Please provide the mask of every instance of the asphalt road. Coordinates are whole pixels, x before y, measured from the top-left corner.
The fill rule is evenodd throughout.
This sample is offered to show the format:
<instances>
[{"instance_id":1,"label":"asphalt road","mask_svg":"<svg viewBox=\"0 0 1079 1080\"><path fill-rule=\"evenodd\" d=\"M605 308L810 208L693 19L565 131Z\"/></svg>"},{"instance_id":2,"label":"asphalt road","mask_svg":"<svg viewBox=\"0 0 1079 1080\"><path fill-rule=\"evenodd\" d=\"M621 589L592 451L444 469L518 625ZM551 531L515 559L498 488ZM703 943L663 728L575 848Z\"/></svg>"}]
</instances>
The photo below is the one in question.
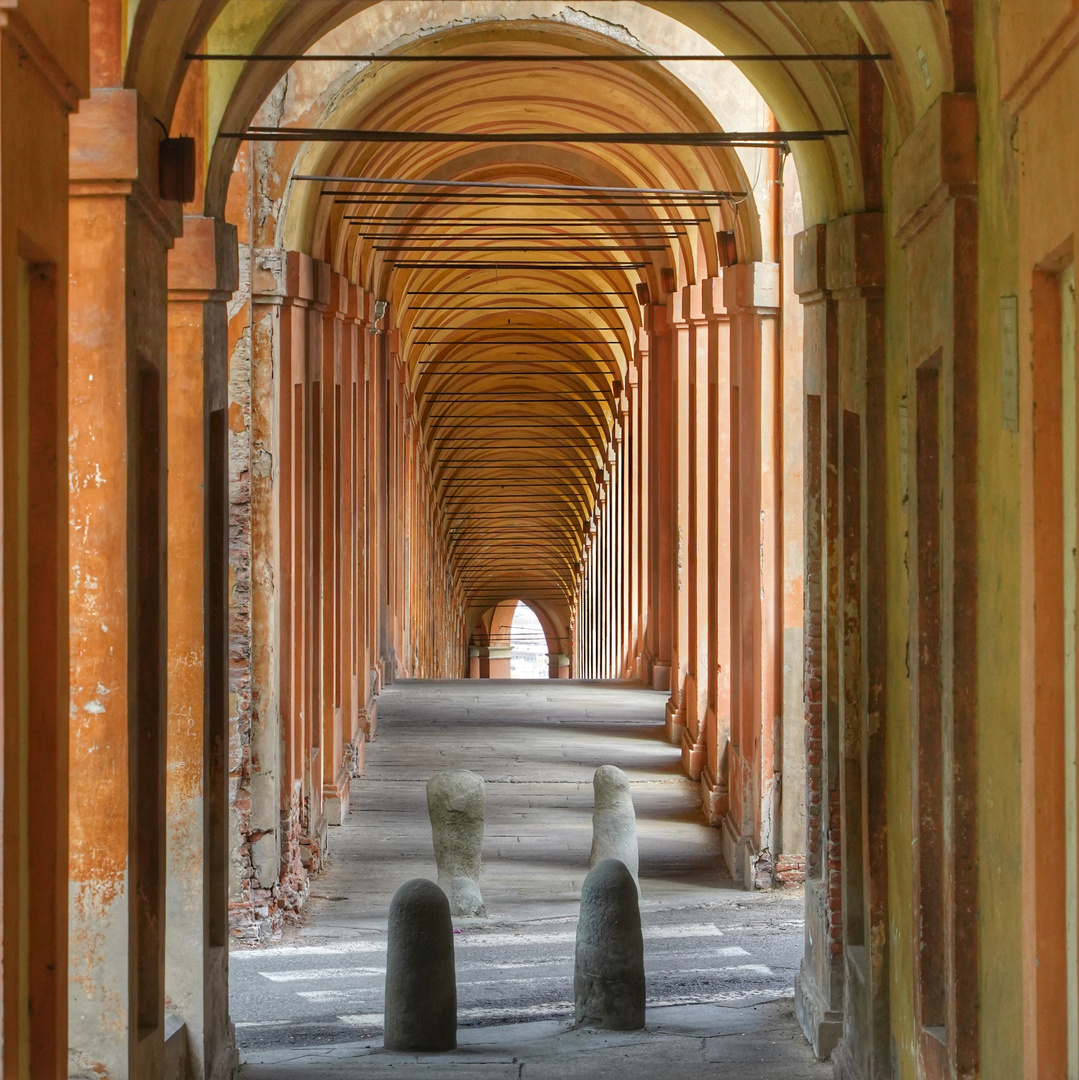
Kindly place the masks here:
<instances>
[{"instance_id":1,"label":"asphalt road","mask_svg":"<svg viewBox=\"0 0 1079 1080\"><path fill-rule=\"evenodd\" d=\"M748 893L734 887L722 861L719 831L702 823L698 788L681 773L679 751L663 739L664 695L633 687L555 682L456 682L398 683L379 698L377 739L368 745L364 776L352 786L350 815L331 835L328 866L314 881L303 921L274 942L230 951L230 1004L242 1058L285 1061L290 1050L381 1044L387 912L392 894L408 878L436 876L426 804L425 781L438 768L467 767L485 778L486 791L483 893L489 917L454 921L459 1026L490 1031L526 1022L563 1021L572 1016L574 945L579 898L591 844L592 774L601 763L619 765L629 777L637 818L648 1002L652 1013L669 1015L671 1006L740 1005L789 1000L803 949L802 892ZM789 1019L784 1037L801 1040Z\"/></svg>"},{"instance_id":2,"label":"asphalt road","mask_svg":"<svg viewBox=\"0 0 1079 1080\"><path fill-rule=\"evenodd\" d=\"M295 943L231 953L231 1007L241 1051L286 1046L314 1046L381 1037L385 971L385 932L370 931L346 940ZM800 894L769 897L755 904L645 910L643 917L648 1007L669 1005L746 1002L789 997L803 949ZM573 1016L573 963L576 917L571 915L488 926L469 919L455 936L459 1025L466 1028Z\"/></svg>"}]
</instances>

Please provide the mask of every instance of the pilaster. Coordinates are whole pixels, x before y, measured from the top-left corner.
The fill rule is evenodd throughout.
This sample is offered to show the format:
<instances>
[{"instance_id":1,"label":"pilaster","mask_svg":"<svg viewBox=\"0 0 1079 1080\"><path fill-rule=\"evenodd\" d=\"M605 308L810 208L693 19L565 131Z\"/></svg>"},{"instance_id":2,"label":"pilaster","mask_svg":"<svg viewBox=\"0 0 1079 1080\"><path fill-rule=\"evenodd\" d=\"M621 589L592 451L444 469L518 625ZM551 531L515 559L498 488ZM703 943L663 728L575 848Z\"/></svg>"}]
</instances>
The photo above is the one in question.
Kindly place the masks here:
<instances>
[{"instance_id":1,"label":"pilaster","mask_svg":"<svg viewBox=\"0 0 1079 1080\"><path fill-rule=\"evenodd\" d=\"M700 776L702 802L707 822L718 826L729 812L729 753L731 733L732 549L733 536L731 531L732 453L730 322L723 296L723 280L721 276L705 280L702 296L702 311L707 323L707 379L708 423L706 441L709 483L704 511L707 527L709 557L706 561L708 675L705 687L706 707L703 742L704 758Z\"/></svg>"},{"instance_id":2,"label":"pilaster","mask_svg":"<svg viewBox=\"0 0 1079 1080\"><path fill-rule=\"evenodd\" d=\"M666 305L646 305L646 327L649 337L648 362L648 422L649 466L648 471L649 587L648 649L650 660L652 689L672 690L672 655L674 636L674 560L676 552L676 536L674 490L674 451L672 415L674 407L671 338Z\"/></svg>"},{"instance_id":3,"label":"pilaster","mask_svg":"<svg viewBox=\"0 0 1079 1080\"><path fill-rule=\"evenodd\" d=\"M782 601L777 549L780 532L777 409L779 356L778 351L779 282L776 263L753 263L726 267L723 274L724 303L730 319L732 449L731 480L732 590L732 692L730 782L730 807L723 830L725 857L736 881L748 888L771 883L770 804L775 797L773 761L775 718L780 698L781 661L775 650Z\"/></svg>"},{"instance_id":4,"label":"pilaster","mask_svg":"<svg viewBox=\"0 0 1079 1080\"><path fill-rule=\"evenodd\" d=\"M227 616L228 494L227 457L227 303L238 285L236 228L212 218L186 217L183 235L168 256L168 546L170 571L168 587L167 884L168 918L166 928L165 994L186 1027L191 1067L199 1080L221 1080L232 1075L238 1060L228 1012L227 839L225 825L228 812L226 749L228 734Z\"/></svg>"},{"instance_id":5,"label":"pilaster","mask_svg":"<svg viewBox=\"0 0 1079 1080\"><path fill-rule=\"evenodd\" d=\"M806 949L795 984L795 1007L802 1029L820 1059L829 1058L842 1033L844 980L842 949L842 898L840 840L838 732L839 629L838 466L838 307L827 287L827 228L814 226L795 237L794 285L803 306L803 380L805 395L805 512L804 663L807 849L806 862Z\"/></svg>"},{"instance_id":6,"label":"pilaster","mask_svg":"<svg viewBox=\"0 0 1079 1080\"><path fill-rule=\"evenodd\" d=\"M70 125L69 399L71 616L71 802L80 812L72 817L70 863L70 983L69 1058L71 1070L99 1069L118 1080L159 1074L164 1048L166 729L166 490L167 476L166 359L167 352L166 253L181 230L180 205L161 201L157 192L157 149L160 133L146 105L132 89L97 89Z\"/></svg>"}]
</instances>

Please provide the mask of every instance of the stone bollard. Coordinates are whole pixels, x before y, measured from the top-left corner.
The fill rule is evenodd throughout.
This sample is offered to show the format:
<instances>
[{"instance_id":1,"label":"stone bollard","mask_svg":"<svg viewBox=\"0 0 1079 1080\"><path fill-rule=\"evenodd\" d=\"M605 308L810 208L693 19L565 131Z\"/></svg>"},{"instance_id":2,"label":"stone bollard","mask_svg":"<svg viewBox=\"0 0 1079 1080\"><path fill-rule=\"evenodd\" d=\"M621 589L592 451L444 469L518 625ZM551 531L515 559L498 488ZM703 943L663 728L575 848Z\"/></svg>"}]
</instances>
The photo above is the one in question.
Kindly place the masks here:
<instances>
[{"instance_id":1,"label":"stone bollard","mask_svg":"<svg viewBox=\"0 0 1079 1080\"><path fill-rule=\"evenodd\" d=\"M615 766L599 766L594 775L593 841L588 866L594 867L606 859L617 859L624 863L636 883L638 878L639 862L635 815L627 775Z\"/></svg>"},{"instance_id":2,"label":"stone bollard","mask_svg":"<svg viewBox=\"0 0 1079 1080\"><path fill-rule=\"evenodd\" d=\"M487 915L479 885L484 827L485 799L483 778L466 770L447 770L434 774L427 783L427 799L432 828L434 852L438 871L438 885L447 893L452 914L461 916Z\"/></svg>"},{"instance_id":3,"label":"stone bollard","mask_svg":"<svg viewBox=\"0 0 1079 1080\"><path fill-rule=\"evenodd\" d=\"M437 885L427 879L413 879L403 884L393 897L389 913L384 1024L384 1045L387 1050L423 1052L451 1050L456 1047L457 1003L452 920L446 895Z\"/></svg>"},{"instance_id":4,"label":"stone bollard","mask_svg":"<svg viewBox=\"0 0 1079 1080\"><path fill-rule=\"evenodd\" d=\"M636 1030L645 1025L645 981L642 930L636 885L626 866L618 859L606 859L590 870L583 885L576 941L574 989L575 997L575 1022L579 1025L610 1030Z\"/></svg>"}]
</instances>

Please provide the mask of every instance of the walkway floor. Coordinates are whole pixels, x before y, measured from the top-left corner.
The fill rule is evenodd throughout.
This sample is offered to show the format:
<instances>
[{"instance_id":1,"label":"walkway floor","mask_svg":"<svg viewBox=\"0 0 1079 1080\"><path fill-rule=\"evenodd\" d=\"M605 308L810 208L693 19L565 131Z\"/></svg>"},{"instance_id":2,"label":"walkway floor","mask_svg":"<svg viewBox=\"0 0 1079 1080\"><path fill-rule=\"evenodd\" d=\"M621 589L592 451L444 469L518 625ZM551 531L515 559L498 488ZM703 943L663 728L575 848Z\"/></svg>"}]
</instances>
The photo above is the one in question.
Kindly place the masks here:
<instances>
[{"instance_id":1,"label":"walkway floor","mask_svg":"<svg viewBox=\"0 0 1079 1080\"><path fill-rule=\"evenodd\" d=\"M831 1077L831 1067L815 1063L792 1015L792 985L802 951L802 893L749 894L734 888L723 867L717 832L702 825L696 787L681 775L678 752L663 740L663 695L623 685L561 682L401 682L380 697L378 731L344 825L332 832L330 865L315 882L306 920L273 946L232 951L231 1008L243 1059L242 1080L298 1080L360 1076L487 1078L677 1077L692 1080L737 1068L740 1080ZM485 777L487 809L482 886L488 917L457 920L459 1047L455 1053L423 1056L386 1053L381 1042L386 917L391 896L406 879L436 876L424 788L430 773L449 767L467 767ZM600 764L616 764L629 774L637 814L648 993L648 1026L641 1032L618 1034L578 1030L572 1026L573 953L577 907L591 842L592 774Z\"/></svg>"}]
</instances>

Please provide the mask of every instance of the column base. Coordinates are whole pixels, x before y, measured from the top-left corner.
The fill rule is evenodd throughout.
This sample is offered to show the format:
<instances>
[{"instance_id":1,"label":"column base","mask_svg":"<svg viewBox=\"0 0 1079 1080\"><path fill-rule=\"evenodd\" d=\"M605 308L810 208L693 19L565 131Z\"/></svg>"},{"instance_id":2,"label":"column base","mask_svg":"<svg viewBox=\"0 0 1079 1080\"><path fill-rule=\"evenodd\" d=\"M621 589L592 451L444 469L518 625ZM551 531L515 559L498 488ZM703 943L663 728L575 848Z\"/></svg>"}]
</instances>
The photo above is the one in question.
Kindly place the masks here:
<instances>
[{"instance_id":1,"label":"column base","mask_svg":"<svg viewBox=\"0 0 1079 1080\"><path fill-rule=\"evenodd\" d=\"M795 1011L799 1024L817 1059L823 1061L833 1056L842 1035L843 1021L842 1012L829 1009L812 969L803 958L800 970L795 978Z\"/></svg>"},{"instance_id":2,"label":"column base","mask_svg":"<svg viewBox=\"0 0 1079 1080\"><path fill-rule=\"evenodd\" d=\"M300 837L299 843L301 864L310 876L321 872L323 862L328 851L328 827L325 814L320 814L311 824L309 831Z\"/></svg>"},{"instance_id":3,"label":"column base","mask_svg":"<svg viewBox=\"0 0 1079 1080\"><path fill-rule=\"evenodd\" d=\"M370 674L367 699L361 712L361 726L365 733L365 741L371 741L375 738L377 725L377 699L381 689L381 683L378 671L373 669Z\"/></svg>"},{"instance_id":4,"label":"column base","mask_svg":"<svg viewBox=\"0 0 1079 1080\"><path fill-rule=\"evenodd\" d=\"M701 739L695 740L689 735L688 730L683 729L683 734L681 740L682 767L690 779L696 781L701 779L706 755L706 747Z\"/></svg>"},{"instance_id":5,"label":"column base","mask_svg":"<svg viewBox=\"0 0 1079 1080\"><path fill-rule=\"evenodd\" d=\"M720 785L705 766L701 773L700 782L702 797L702 807L706 822L709 826L717 827L722 824L729 810L729 793L726 785Z\"/></svg>"},{"instance_id":6,"label":"column base","mask_svg":"<svg viewBox=\"0 0 1079 1080\"><path fill-rule=\"evenodd\" d=\"M740 835L729 813L723 818L721 829L723 857L735 885L750 891L754 889L754 861L757 853L750 837Z\"/></svg>"},{"instance_id":7,"label":"column base","mask_svg":"<svg viewBox=\"0 0 1079 1080\"><path fill-rule=\"evenodd\" d=\"M229 1036L228 1041L219 1047L206 1073L206 1080L233 1080L240 1063L238 1050L235 1043L235 1028L230 1020L228 1024Z\"/></svg>"},{"instance_id":8,"label":"column base","mask_svg":"<svg viewBox=\"0 0 1079 1080\"><path fill-rule=\"evenodd\" d=\"M323 791L323 815L328 826L340 826L348 812L349 804L349 792L351 776L351 744L347 744L345 748L339 773L333 782L324 784Z\"/></svg>"},{"instance_id":9,"label":"column base","mask_svg":"<svg viewBox=\"0 0 1079 1080\"><path fill-rule=\"evenodd\" d=\"M186 1077L190 1075L189 1038L185 1022L174 1013L166 1011L164 1025L164 1075L170 1077Z\"/></svg>"},{"instance_id":10,"label":"column base","mask_svg":"<svg viewBox=\"0 0 1079 1080\"><path fill-rule=\"evenodd\" d=\"M668 702L666 708L666 732L668 741L675 745L680 745L687 736L685 717L684 699L680 704L675 704L673 697Z\"/></svg>"},{"instance_id":11,"label":"column base","mask_svg":"<svg viewBox=\"0 0 1079 1080\"><path fill-rule=\"evenodd\" d=\"M833 1075L836 1080L861 1080L865 1073L858 1063L845 1042L841 1039L835 1047L831 1055L833 1067Z\"/></svg>"},{"instance_id":12,"label":"column base","mask_svg":"<svg viewBox=\"0 0 1079 1080\"><path fill-rule=\"evenodd\" d=\"M652 664L651 681L652 689L659 691L669 691L671 688L671 665L668 663L656 663Z\"/></svg>"}]
</instances>

